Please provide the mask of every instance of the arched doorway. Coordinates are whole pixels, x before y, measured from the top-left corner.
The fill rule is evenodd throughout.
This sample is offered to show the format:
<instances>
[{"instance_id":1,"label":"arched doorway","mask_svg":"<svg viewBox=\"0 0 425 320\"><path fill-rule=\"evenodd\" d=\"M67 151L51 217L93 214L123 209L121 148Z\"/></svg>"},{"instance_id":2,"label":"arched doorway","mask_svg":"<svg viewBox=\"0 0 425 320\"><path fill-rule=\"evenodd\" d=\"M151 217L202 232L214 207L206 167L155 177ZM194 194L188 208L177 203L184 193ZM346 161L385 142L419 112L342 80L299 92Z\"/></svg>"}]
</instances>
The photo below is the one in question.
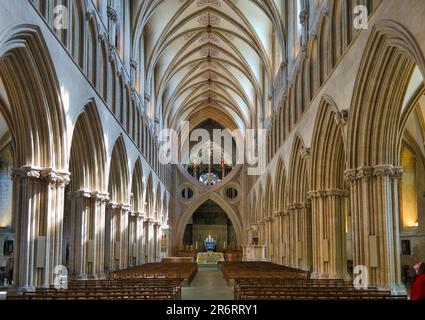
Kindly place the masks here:
<instances>
[{"instance_id":1,"label":"arched doorway","mask_svg":"<svg viewBox=\"0 0 425 320\"><path fill-rule=\"evenodd\" d=\"M183 245L186 247L190 247L198 251L206 251L207 248L204 246L204 242L207 238L212 237L214 244L214 251L238 250L238 244L235 229L231 220L223 209L212 200L208 200L199 207L192 216L186 226L183 238Z\"/></svg>"},{"instance_id":2,"label":"arched doorway","mask_svg":"<svg viewBox=\"0 0 425 320\"><path fill-rule=\"evenodd\" d=\"M227 203L223 198L218 195L214 193L206 193L191 204L179 219L175 228L176 232L174 239L174 242L177 247L174 248L177 249L183 245L184 233L187 225L194 214L201 206L209 200L213 201L216 204L226 213L228 217L231 221L235 231L237 244L241 245L245 244L245 237L243 233L243 229L241 220L239 214L234 210L232 206Z\"/></svg>"}]
</instances>

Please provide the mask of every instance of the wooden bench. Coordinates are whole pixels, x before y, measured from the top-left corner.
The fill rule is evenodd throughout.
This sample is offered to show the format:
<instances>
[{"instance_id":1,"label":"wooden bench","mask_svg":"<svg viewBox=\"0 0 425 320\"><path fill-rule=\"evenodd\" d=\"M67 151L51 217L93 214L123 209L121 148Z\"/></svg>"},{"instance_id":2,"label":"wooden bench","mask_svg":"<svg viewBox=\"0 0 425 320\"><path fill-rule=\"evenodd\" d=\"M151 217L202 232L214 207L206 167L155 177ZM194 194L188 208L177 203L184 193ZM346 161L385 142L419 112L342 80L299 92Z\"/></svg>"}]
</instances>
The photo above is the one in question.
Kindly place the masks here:
<instances>
[{"instance_id":1,"label":"wooden bench","mask_svg":"<svg viewBox=\"0 0 425 320\"><path fill-rule=\"evenodd\" d=\"M388 291L379 291L375 288L370 288L367 290L358 290L350 283L339 280L320 280L266 279L235 279L235 300L406 300L407 296L394 296Z\"/></svg>"},{"instance_id":2,"label":"wooden bench","mask_svg":"<svg viewBox=\"0 0 425 320\"><path fill-rule=\"evenodd\" d=\"M285 279L308 279L308 272L301 270L291 268L266 262L225 262L221 264L221 270L225 279L229 284L231 280L233 280L237 278L242 279L242 278L251 279L257 278L258 279L272 278L274 279L278 278Z\"/></svg>"},{"instance_id":3,"label":"wooden bench","mask_svg":"<svg viewBox=\"0 0 425 320\"><path fill-rule=\"evenodd\" d=\"M189 286L195 276L197 272L198 268L196 263L190 263L182 262L180 263L151 263L136 267L124 270L116 271L109 273L108 276L109 279L123 279L152 278L179 279L184 279Z\"/></svg>"},{"instance_id":4,"label":"wooden bench","mask_svg":"<svg viewBox=\"0 0 425 320\"><path fill-rule=\"evenodd\" d=\"M34 292L29 292L17 295L8 295L8 300L181 300L181 284L184 279L114 279L112 280L89 280L69 281L67 289L56 290L53 286L46 288L39 288Z\"/></svg>"}]
</instances>

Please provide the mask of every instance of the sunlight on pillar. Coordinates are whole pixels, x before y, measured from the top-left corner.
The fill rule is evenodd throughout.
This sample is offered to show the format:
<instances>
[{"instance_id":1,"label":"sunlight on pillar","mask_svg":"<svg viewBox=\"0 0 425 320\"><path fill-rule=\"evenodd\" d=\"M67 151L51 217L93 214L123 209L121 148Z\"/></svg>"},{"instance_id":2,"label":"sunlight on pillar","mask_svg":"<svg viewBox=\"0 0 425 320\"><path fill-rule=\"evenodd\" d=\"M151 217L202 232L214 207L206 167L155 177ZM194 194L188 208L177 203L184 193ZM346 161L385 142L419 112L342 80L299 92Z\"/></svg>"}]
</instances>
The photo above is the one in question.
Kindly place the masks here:
<instances>
[{"instance_id":1,"label":"sunlight on pillar","mask_svg":"<svg viewBox=\"0 0 425 320\"><path fill-rule=\"evenodd\" d=\"M416 158L414 153L407 147L403 146L401 153L401 163L403 167L404 172L402 182L402 192L401 196L402 204L402 219L404 228L418 228L418 209L416 181Z\"/></svg>"}]
</instances>

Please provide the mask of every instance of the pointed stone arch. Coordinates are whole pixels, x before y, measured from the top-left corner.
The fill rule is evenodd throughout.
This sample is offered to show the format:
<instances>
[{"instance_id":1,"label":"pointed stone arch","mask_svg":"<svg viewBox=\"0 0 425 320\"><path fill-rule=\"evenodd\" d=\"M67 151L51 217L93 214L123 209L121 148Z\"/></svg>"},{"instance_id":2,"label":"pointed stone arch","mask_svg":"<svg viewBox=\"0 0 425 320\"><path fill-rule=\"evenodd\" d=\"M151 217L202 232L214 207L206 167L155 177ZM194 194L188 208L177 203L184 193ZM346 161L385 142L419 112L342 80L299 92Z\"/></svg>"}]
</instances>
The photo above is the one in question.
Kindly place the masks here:
<instances>
[{"instance_id":1,"label":"pointed stone arch","mask_svg":"<svg viewBox=\"0 0 425 320\"><path fill-rule=\"evenodd\" d=\"M109 183L108 190L110 197L110 202L107 207L105 228L106 232L105 259L105 267L107 271L127 268L128 264L129 242L128 232L129 214L131 209L130 204L129 184L128 161L124 139L120 136L117 140L113 149L111 159L109 173Z\"/></svg>"},{"instance_id":2,"label":"pointed stone arch","mask_svg":"<svg viewBox=\"0 0 425 320\"><path fill-rule=\"evenodd\" d=\"M69 180L69 174L66 170L68 166L68 151L66 139L66 123L60 90L49 51L39 27L31 25L18 25L4 31L0 36L0 78L10 105L0 107L11 133L13 154L13 213L16 224L16 239L17 245L15 265L14 286L24 290L31 290L38 286L53 283L53 268L62 263L62 238L64 198L64 189ZM48 255L37 260L36 251L37 241L43 241L51 250ZM42 261L44 268L37 268L37 261Z\"/></svg>"},{"instance_id":3,"label":"pointed stone arch","mask_svg":"<svg viewBox=\"0 0 425 320\"><path fill-rule=\"evenodd\" d=\"M286 176L285 164L280 156L276 167L275 190L275 208L276 216L275 214L276 224L276 242L278 247L275 249L276 253L276 262L286 265L289 265L289 261L287 261L287 257L289 257L288 247L289 239L289 219L287 207L288 207L288 194Z\"/></svg>"},{"instance_id":4,"label":"pointed stone arch","mask_svg":"<svg viewBox=\"0 0 425 320\"><path fill-rule=\"evenodd\" d=\"M346 262L346 241L345 237L348 200L348 189L345 182L344 175L346 168L345 148L341 116L335 103L330 97L324 96L321 101L313 135L311 167L311 189L309 193L312 203L313 249L313 278L322 278L341 279L347 277Z\"/></svg>"},{"instance_id":5,"label":"pointed stone arch","mask_svg":"<svg viewBox=\"0 0 425 320\"><path fill-rule=\"evenodd\" d=\"M308 164L310 152L306 147L301 137L296 135L293 146L291 155L289 175L289 185L291 186L289 194L289 245L291 256L290 258L291 266L305 270L309 270L312 258L311 229L311 217L310 202L308 198L309 178L309 168Z\"/></svg>"},{"instance_id":6,"label":"pointed stone arch","mask_svg":"<svg viewBox=\"0 0 425 320\"><path fill-rule=\"evenodd\" d=\"M91 100L79 116L74 129L70 152L69 169L71 173L71 181L66 194L67 195L64 218L64 265L68 265L70 273L82 277L101 275L104 271L104 253L102 249L104 245L104 237L102 232L96 231L105 229L105 203L110 199L106 191L105 178L106 156L103 131L96 105Z\"/></svg>"},{"instance_id":7,"label":"pointed stone arch","mask_svg":"<svg viewBox=\"0 0 425 320\"><path fill-rule=\"evenodd\" d=\"M143 170L141 161L140 157L136 162L133 173L132 180L132 186L131 190L132 198L132 212L144 214L145 205L144 204L144 191Z\"/></svg>"},{"instance_id":8,"label":"pointed stone arch","mask_svg":"<svg viewBox=\"0 0 425 320\"><path fill-rule=\"evenodd\" d=\"M177 223L177 227L175 235L176 244L180 246L183 242L185 228L190 219L198 208L207 201L211 200L221 207L227 215L231 221L235 230L237 242L240 245L244 244L245 238L243 232L242 222L239 216L235 210L222 197L217 194L213 193L208 193L201 196L194 202L190 206L183 214L179 219Z\"/></svg>"},{"instance_id":9,"label":"pointed stone arch","mask_svg":"<svg viewBox=\"0 0 425 320\"><path fill-rule=\"evenodd\" d=\"M141 160L139 157L137 160L133 170L131 188L131 200L130 204L131 208L131 212L129 218L129 266L135 266L143 263L144 255L143 241L144 223L144 193L143 170Z\"/></svg>"},{"instance_id":10,"label":"pointed stone arch","mask_svg":"<svg viewBox=\"0 0 425 320\"><path fill-rule=\"evenodd\" d=\"M154 190L152 173L150 173L147 181L146 188L146 193L145 197L146 201L145 200L146 210L146 217L151 218L153 219L154 201Z\"/></svg>"},{"instance_id":11,"label":"pointed stone arch","mask_svg":"<svg viewBox=\"0 0 425 320\"><path fill-rule=\"evenodd\" d=\"M369 283L381 289L402 293L406 291L401 283L401 272L400 259L398 185L403 172L400 166L400 156L405 120L411 110L403 110L403 102L411 76L416 66L425 76L425 60L423 54L414 37L405 27L393 21L383 20L374 25L365 49L355 85L348 128L348 169L345 176L350 183L350 194L353 222L353 255L354 265L366 265L369 269Z\"/></svg>"},{"instance_id":12,"label":"pointed stone arch","mask_svg":"<svg viewBox=\"0 0 425 320\"><path fill-rule=\"evenodd\" d=\"M90 101L79 116L75 125L73 135L70 154L69 169L72 175L70 186L70 190L75 191L79 190L105 192L106 186L105 176L106 156L103 129L95 103Z\"/></svg>"},{"instance_id":13,"label":"pointed stone arch","mask_svg":"<svg viewBox=\"0 0 425 320\"><path fill-rule=\"evenodd\" d=\"M110 196L111 202L117 204L129 205L129 182L128 161L125 143L121 135L117 140L113 149L110 163L109 180L109 185L108 189Z\"/></svg>"}]
</instances>

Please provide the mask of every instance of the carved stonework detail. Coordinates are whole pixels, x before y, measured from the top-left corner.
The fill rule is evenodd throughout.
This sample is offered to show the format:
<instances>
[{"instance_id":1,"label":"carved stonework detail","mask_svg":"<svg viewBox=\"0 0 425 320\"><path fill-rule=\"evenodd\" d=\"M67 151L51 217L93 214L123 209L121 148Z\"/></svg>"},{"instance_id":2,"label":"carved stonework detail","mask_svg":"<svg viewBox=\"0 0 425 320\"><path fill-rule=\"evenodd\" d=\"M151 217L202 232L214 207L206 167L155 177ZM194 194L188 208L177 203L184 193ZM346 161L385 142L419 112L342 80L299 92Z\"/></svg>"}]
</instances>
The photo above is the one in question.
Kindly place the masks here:
<instances>
[{"instance_id":1,"label":"carved stonework detail","mask_svg":"<svg viewBox=\"0 0 425 320\"><path fill-rule=\"evenodd\" d=\"M208 32L202 35L199 40L199 43L205 43L207 42L218 43L216 44L220 43L220 38L216 35L214 33Z\"/></svg>"},{"instance_id":2,"label":"carved stonework detail","mask_svg":"<svg viewBox=\"0 0 425 320\"><path fill-rule=\"evenodd\" d=\"M301 153L301 155L302 159L307 160L310 156L310 148L302 148Z\"/></svg>"},{"instance_id":3,"label":"carved stonework detail","mask_svg":"<svg viewBox=\"0 0 425 320\"><path fill-rule=\"evenodd\" d=\"M137 70L138 68L138 63L135 59L131 58L133 59L130 59L130 66L133 70Z\"/></svg>"},{"instance_id":4,"label":"carved stonework detail","mask_svg":"<svg viewBox=\"0 0 425 320\"><path fill-rule=\"evenodd\" d=\"M109 6L108 6L107 10L107 14L108 18L114 22L117 22L118 18L118 16L117 12L113 7Z\"/></svg>"},{"instance_id":5,"label":"carved stonework detail","mask_svg":"<svg viewBox=\"0 0 425 320\"><path fill-rule=\"evenodd\" d=\"M300 13L299 17L299 21L301 25L305 25L308 21L308 19L309 15L307 10L302 10Z\"/></svg>"},{"instance_id":6,"label":"carved stonework detail","mask_svg":"<svg viewBox=\"0 0 425 320\"><path fill-rule=\"evenodd\" d=\"M371 167L364 167L357 169L350 169L345 172L345 179L349 182L355 182L360 180L367 182L371 181L374 177L387 177L393 179L401 179L403 175L403 168L391 165L379 165Z\"/></svg>"},{"instance_id":7,"label":"carved stonework detail","mask_svg":"<svg viewBox=\"0 0 425 320\"><path fill-rule=\"evenodd\" d=\"M219 16L209 13L203 15L198 18L198 23L203 26L217 26L220 24L221 20Z\"/></svg>"},{"instance_id":8,"label":"carved stonework detail","mask_svg":"<svg viewBox=\"0 0 425 320\"><path fill-rule=\"evenodd\" d=\"M347 190L334 189L330 189L328 190L318 190L309 192L308 195L310 199L319 198L330 197L334 197L345 198L349 196L349 191Z\"/></svg>"},{"instance_id":9,"label":"carved stonework detail","mask_svg":"<svg viewBox=\"0 0 425 320\"><path fill-rule=\"evenodd\" d=\"M89 10L91 11L87 11L85 17L86 15L86 19L87 21L94 17L95 17L95 13L94 10Z\"/></svg>"},{"instance_id":10,"label":"carved stonework detail","mask_svg":"<svg viewBox=\"0 0 425 320\"><path fill-rule=\"evenodd\" d=\"M222 5L221 0L198 0L197 2L197 6L200 7L208 6L217 7L221 7Z\"/></svg>"},{"instance_id":11,"label":"carved stonework detail","mask_svg":"<svg viewBox=\"0 0 425 320\"><path fill-rule=\"evenodd\" d=\"M349 111L347 110L341 110L335 114L335 120L338 124L342 125L346 125L348 122L349 115Z\"/></svg>"},{"instance_id":12,"label":"carved stonework detail","mask_svg":"<svg viewBox=\"0 0 425 320\"><path fill-rule=\"evenodd\" d=\"M186 33L183 37L184 40L187 41L191 40L197 33L198 32L193 31L191 32Z\"/></svg>"},{"instance_id":13,"label":"carved stonework detail","mask_svg":"<svg viewBox=\"0 0 425 320\"><path fill-rule=\"evenodd\" d=\"M96 202L101 203L106 203L110 200L109 195L108 193L94 192L91 193L92 198L96 200Z\"/></svg>"},{"instance_id":14,"label":"carved stonework detail","mask_svg":"<svg viewBox=\"0 0 425 320\"><path fill-rule=\"evenodd\" d=\"M18 179L19 178L23 178L40 179L41 175L41 169L32 167L30 166L23 166L22 168L14 169L12 171L12 180Z\"/></svg>"},{"instance_id":15,"label":"carved stonework detail","mask_svg":"<svg viewBox=\"0 0 425 320\"><path fill-rule=\"evenodd\" d=\"M200 53L199 54L204 57L215 57L219 56L220 52L220 51L215 48L211 47L206 47L208 48L204 48L198 52Z\"/></svg>"}]
</instances>

